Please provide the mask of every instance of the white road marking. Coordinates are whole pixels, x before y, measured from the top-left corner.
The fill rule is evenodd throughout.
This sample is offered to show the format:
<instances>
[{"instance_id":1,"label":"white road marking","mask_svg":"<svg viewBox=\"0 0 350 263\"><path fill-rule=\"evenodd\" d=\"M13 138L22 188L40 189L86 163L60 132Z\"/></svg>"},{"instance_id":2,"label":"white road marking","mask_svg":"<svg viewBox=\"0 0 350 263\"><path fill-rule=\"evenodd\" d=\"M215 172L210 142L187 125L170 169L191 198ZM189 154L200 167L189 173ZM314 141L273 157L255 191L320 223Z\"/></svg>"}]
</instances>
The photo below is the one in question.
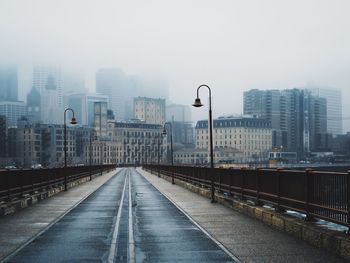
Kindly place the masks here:
<instances>
[{"instance_id":1,"label":"white road marking","mask_svg":"<svg viewBox=\"0 0 350 263\"><path fill-rule=\"evenodd\" d=\"M126 187L127 177L125 177L124 185L121 198L120 200L119 207L118 209L116 222L114 228L111 245L108 258L108 263L114 263L114 259L117 251L116 250L117 240L119 229L120 220L124 197Z\"/></svg>"},{"instance_id":2,"label":"white road marking","mask_svg":"<svg viewBox=\"0 0 350 263\"><path fill-rule=\"evenodd\" d=\"M131 185L130 179L131 175L131 171L129 174L129 232L128 230L129 237L128 235L129 244L128 249L129 247L129 263L135 263L135 246L133 229L132 204Z\"/></svg>"}]
</instances>

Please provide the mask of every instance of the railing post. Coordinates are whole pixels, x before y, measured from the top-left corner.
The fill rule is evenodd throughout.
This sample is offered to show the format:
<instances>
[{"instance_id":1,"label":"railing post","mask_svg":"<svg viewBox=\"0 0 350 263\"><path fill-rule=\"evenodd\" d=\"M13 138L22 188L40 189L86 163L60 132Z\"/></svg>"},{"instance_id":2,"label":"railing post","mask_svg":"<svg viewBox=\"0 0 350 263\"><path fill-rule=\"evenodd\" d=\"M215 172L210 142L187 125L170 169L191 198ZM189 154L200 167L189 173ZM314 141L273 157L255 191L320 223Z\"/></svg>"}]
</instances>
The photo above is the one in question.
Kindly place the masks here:
<instances>
[{"instance_id":1,"label":"railing post","mask_svg":"<svg viewBox=\"0 0 350 263\"><path fill-rule=\"evenodd\" d=\"M245 176L244 171L246 171L246 169L247 168L243 167L241 169L241 188L240 186L241 190L241 200L245 200L244 196L244 192L245 178L244 178Z\"/></svg>"},{"instance_id":2,"label":"railing post","mask_svg":"<svg viewBox=\"0 0 350 263\"><path fill-rule=\"evenodd\" d=\"M347 234L349 237L350 233L350 170L348 170L347 179L347 221L348 229Z\"/></svg>"},{"instance_id":3,"label":"railing post","mask_svg":"<svg viewBox=\"0 0 350 263\"><path fill-rule=\"evenodd\" d=\"M11 192L10 181L10 172L8 171L7 170L5 175L6 179L7 191L8 201L10 201Z\"/></svg>"},{"instance_id":4,"label":"railing post","mask_svg":"<svg viewBox=\"0 0 350 263\"><path fill-rule=\"evenodd\" d=\"M218 172L217 174L218 178L218 192L221 193L223 192L221 188L221 184L222 182L221 178L222 174L220 173L220 169L218 168L216 168Z\"/></svg>"},{"instance_id":5,"label":"railing post","mask_svg":"<svg viewBox=\"0 0 350 263\"><path fill-rule=\"evenodd\" d=\"M281 208L281 177L283 170L283 168L278 168L276 169L277 175L277 206L275 207L275 211L279 213L283 213L286 212L285 209Z\"/></svg>"},{"instance_id":6,"label":"railing post","mask_svg":"<svg viewBox=\"0 0 350 263\"><path fill-rule=\"evenodd\" d=\"M216 203L215 196L215 177L214 168L210 168L212 167L208 168L210 169L211 177L211 201L212 203Z\"/></svg>"},{"instance_id":7,"label":"railing post","mask_svg":"<svg viewBox=\"0 0 350 263\"><path fill-rule=\"evenodd\" d=\"M31 179L31 191L34 195L34 182L33 178L35 173L33 168L31 171L30 181ZM22 195L23 197L23 192Z\"/></svg>"},{"instance_id":8,"label":"railing post","mask_svg":"<svg viewBox=\"0 0 350 263\"><path fill-rule=\"evenodd\" d=\"M261 172L259 168L257 168L255 169L256 179L256 196L255 205L258 206L262 206L263 203L260 200L260 172Z\"/></svg>"},{"instance_id":9,"label":"railing post","mask_svg":"<svg viewBox=\"0 0 350 263\"><path fill-rule=\"evenodd\" d=\"M172 180L172 184L175 184L175 180L174 175L175 177L174 170L174 166L172 165L170 169L171 170Z\"/></svg>"},{"instance_id":10,"label":"railing post","mask_svg":"<svg viewBox=\"0 0 350 263\"><path fill-rule=\"evenodd\" d=\"M229 195L232 196L233 196L232 188L233 182L233 176L231 172L229 174Z\"/></svg>"},{"instance_id":11,"label":"railing post","mask_svg":"<svg viewBox=\"0 0 350 263\"><path fill-rule=\"evenodd\" d=\"M24 188L23 190L24 182L24 178L23 180L24 176L24 173L20 173L21 177L20 175L21 187L21 196L25 195L24 194Z\"/></svg>"},{"instance_id":12,"label":"railing post","mask_svg":"<svg viewBox=\"0 0 350 263\"><path fill-rule=\"evenodd\" d=\"M311 186L311 174L313 170L311 169L306 169L305 172L305 195L306 199L305 202L305 206L306 216L305 221L315 221L315 219L310 214L310 204L309 206L311 194L310 188Z\"/></svg>"}]
</instances>

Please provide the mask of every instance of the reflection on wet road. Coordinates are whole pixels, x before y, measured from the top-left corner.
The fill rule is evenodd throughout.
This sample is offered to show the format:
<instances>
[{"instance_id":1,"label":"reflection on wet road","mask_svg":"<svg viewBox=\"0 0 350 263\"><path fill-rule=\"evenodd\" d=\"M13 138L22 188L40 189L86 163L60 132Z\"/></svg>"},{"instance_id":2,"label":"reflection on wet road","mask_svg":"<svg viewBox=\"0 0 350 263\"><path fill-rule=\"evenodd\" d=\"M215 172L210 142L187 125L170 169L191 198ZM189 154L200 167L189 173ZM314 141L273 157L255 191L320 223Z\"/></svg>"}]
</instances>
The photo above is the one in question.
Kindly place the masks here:
<instances>
[{"instance_id":1,"label":"reflection on wet road","mask_svg":"<svg viewBox=\"0 0 350 263\"><path fill-rule=\"evenodd\" d=\"M21 250L4 262L234 262L219 246L204 233L187 217L145 179L137 173L135 169L125 168L63 217Z\"/></svg>"}]
</instances>

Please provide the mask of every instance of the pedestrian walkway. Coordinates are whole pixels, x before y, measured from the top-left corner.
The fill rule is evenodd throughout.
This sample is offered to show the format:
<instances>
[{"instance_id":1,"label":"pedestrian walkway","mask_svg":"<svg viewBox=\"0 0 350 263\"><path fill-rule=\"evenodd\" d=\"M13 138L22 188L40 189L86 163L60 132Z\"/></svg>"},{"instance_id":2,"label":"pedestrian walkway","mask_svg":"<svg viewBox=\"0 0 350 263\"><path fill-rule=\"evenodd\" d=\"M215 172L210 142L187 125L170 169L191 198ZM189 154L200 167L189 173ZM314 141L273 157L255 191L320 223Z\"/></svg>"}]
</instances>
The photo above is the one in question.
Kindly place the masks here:
<instances>
[{"instance_id":1,"label":"pedestrian walkway","mask_svg":"<svg viewBox=\"0 0 350 263\"><path fill-rule=\"evenodd\" d=\"M70 189L66 192L62 192L50 198L44 200L34 205L19 211L14 214L6 216L0 218L0 260L22 246L23 246L55 222L79 203L113 177L118 171L119 171L118 169L98 177L91 181Z\"/></svg>"},{"instance_id":2,"label":"pedestrian walkway","mask_svg":"<svg viewBox=\"0 0 350 263\"><path fill-rule=\"evenodd\" d=\"M138 262L189 262L193 263L210 262L235 262L235 260L219 247L218 244L211 239L195 224L187 217L172 203L157 190L144 178L134 171L132 178L132 183L133 193L137 194L134 200L134 221L135 230L134 230L136 258Z\"/></svg>"},{"instance_id":3,"label":"pedestrian walkway","mask_svg":"<svg viewBox=\"0 0 350 263\"><path fill-rule=\"evenodd\" d=\"M205 198L179 186L173 185L169 182L165 180L140 169L136 170L166 197L167 197L218 241L242 262L281 262L285 263L290 262L348 262L337 256L312 246L305 242L296 238L275 230L259 221L239 213L220 204L216 203L212 204L209 199Z\"/></svg>"}]
</instances>

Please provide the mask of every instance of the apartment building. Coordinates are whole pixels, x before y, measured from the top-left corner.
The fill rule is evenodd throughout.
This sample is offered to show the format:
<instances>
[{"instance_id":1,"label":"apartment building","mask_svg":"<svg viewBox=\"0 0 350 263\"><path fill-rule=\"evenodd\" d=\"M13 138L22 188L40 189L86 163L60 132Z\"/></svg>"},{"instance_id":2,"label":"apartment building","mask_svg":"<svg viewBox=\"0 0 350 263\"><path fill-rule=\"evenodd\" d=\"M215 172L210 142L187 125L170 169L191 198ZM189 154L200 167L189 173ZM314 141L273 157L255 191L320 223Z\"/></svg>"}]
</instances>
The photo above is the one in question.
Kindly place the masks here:
<instances>
[{"instance_id":1,"label":"apartment building","mask_svg":"<svg viewBox=\"0 0 350 263\"><path fill-rule=\"evenodd\" d=\"M271 123L264 119L249 117L221 117L213 121L213 145L214 149L221 148L231 148L242 153L241 162L248 162L254 160L267 160L268 154L272 147L272 136ZM195 129L196 145L196 149L209 149L209 143L208 120L202 120L197 122Z\"/></svg>"},{"instance_id":2,"label":"apartment building","mask_svg":"<svg viewBox=\"0 0 350 263\"><path fill-rule=\"evenodd\" d=\"M134 98L134 116L135 118L143 121L147 124L154 124L163 125L165 122L166 117L165 114L165 99L159 99L143 97L138 97Z\"/></svg>"}]
</instances>

